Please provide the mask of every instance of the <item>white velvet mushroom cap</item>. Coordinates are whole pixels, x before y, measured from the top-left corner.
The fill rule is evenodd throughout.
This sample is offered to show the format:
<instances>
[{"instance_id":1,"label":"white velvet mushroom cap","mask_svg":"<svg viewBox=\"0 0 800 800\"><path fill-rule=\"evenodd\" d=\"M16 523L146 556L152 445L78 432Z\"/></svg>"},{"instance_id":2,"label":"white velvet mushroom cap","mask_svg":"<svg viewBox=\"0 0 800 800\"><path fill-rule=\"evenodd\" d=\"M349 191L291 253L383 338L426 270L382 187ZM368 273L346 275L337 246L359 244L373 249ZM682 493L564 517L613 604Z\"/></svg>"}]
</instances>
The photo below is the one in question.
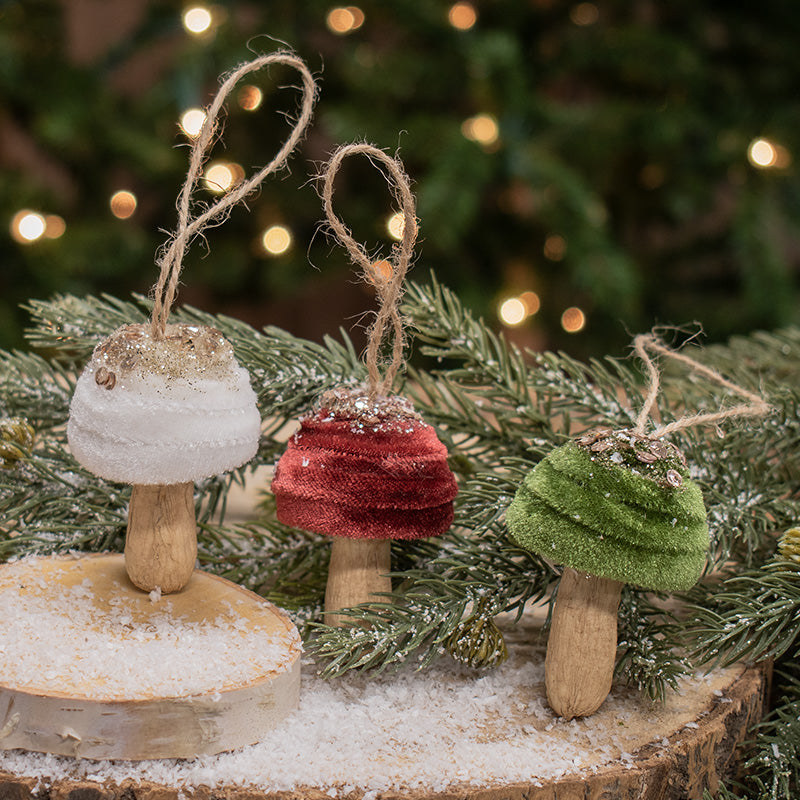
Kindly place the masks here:
<instances>
[{"instance_id":1,"label":"white velvet mushroom cap","mask_svg":"<svg viewBox=\"0 0 800 800\"><path fill-rule=\"evenodd\" d=\"M168 325L164 339L153 340L149 324L124 325L96 347L92 358L80 376L71 403L67 434L72 453L83 466L104 479L134 484L163 485L193 481L228 471L252 459L258 448L261 421L247 371L240 367L227 340L215 329L201 326Z\"/></svg>"}]
</instances>

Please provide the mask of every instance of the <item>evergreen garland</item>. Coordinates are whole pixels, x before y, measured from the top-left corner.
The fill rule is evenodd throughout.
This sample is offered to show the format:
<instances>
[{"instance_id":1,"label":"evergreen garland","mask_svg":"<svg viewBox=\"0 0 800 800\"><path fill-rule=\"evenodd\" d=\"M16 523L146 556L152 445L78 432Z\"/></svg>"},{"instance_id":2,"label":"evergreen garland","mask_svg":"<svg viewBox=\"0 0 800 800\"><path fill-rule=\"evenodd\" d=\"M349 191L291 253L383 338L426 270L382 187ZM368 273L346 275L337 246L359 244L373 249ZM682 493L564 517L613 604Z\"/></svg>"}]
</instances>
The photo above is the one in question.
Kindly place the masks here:
<instances>
[{"instance_id":1,"label":"evergreen garland","mask_svg":"<svg viewBox=\"0 0 800 800\"><path fill-rule=\"evenodd\" d=\"M363 379L363 367L347 335L315 344L270 327L260 331L235 320L186 308L175 316L181 321L212 325L223 332L253 379L266 425L261 447L253 462L229 475L197 484L200 564L291 609L304 626L307 645L328 677L353 669L385 670L411 659L422 668L446 652L478 670L502 662L505 647L494 619L503 612L509 625L528 602L547 599L558 568L513 546L505 534L504 512L526 472L546 453L572 436L597 426L631 427L641 404L644 379L634 361L608 358L582 363L560 353L521 353L474 317L449 290L433 281L429 287L410 284L403 304L419 365L409 369L404 390L446 443L460 484L454 529L441 539L393 543L394 594L347 612L368 625L333 629L320 622L329 544L323 537L287 528L276 522L267 492L256 519L243 525L224 522L227 489L257 467L272 465L283 450L287 427L325 390ZM697 353L705 362L765 396L776 411L764 421L726 424L719 432L687 429L672 439L685 454L706 501L712 538L709 574L688 596L695 606L684 620L665 612L659 596L627 586L620 611L618 677L658 699L701 663L729 663L742 658L790 661L798 653L800 578L794 534L784 536L777 556L778 536L797 521L798 452L800 391L791 380L800 366L800 330L789 329L739 338ZM129 488L107 483L80 468L65 447L64 427L75 377L97 342L121 324L147 319L148 301L59 296L49 301L31 301L29 343L45 355L0 352L0 439L8 445L0 473L0 558L72 550L122 549ZM780 675L782 698L754 734L754 753L747 762L750 784L720 789L719 797L788 798L797 785L796 755L800 745L798 678L792 672ZM718 408L716 390L670 366L657 412L664 423L686 412Z\"/></svg>"}]
</instances>

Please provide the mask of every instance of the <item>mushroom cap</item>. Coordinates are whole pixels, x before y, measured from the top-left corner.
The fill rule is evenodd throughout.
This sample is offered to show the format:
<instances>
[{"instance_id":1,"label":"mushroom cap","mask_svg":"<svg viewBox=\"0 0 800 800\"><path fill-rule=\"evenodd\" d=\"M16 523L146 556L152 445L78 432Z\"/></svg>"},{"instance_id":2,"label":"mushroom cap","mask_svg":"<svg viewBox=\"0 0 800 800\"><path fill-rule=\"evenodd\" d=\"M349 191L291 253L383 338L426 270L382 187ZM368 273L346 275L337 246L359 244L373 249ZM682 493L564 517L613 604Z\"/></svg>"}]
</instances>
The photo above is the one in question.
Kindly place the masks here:
<instances>
[{"instance_id":1,"label":"mushroom cap","mask_svg":"<svg viewBox=\"0 0 800 800\"><path fill-rule=\"evenodd\" d=\"M260 437L260 416L247 371L240 367L227 340L214 328L189 325L167 325L165 339L153 340L149 324L125 325L98 345L78 381L71 403L67 432L69 444L75 458L93 473L108 480L134 484L163 485L193 481L230 470L250 460L256 453Z\"/></svg>"},{"instance_id":2,"label":"mushroom cap","mask_svg":"<svg viewBox=\"0 0 800 800\"><path fill-rule=\"evenodd\" d=\"M680 455L674 447L625 432L617 432L583 446L572 441L552 451L528 474L507 511L506 520L511 539L521 547L551 561L598 576L656 590L684 590L690 588L702 574L709 542L706 512L699 487L690 480ZM653 452L659 455L651 462Z\"/></svg>"},{"instance_id":3,"label":"mushroom cap","mask_svg":"<svg viewBox=\"0 0 800 800\"><path fill-rule=\"evenodd\" d=\"M455 479L447 463L447 451L432 427L423 422L403 397L382 397L370 402L363 391L341 390L326 393L317 409L303 419L278 463L272 484L279 520L290 526L335 536L374 539L414 539L441 534L449 528L453 519L453 500L457 492Z\"/></svg>"}]
</instances>

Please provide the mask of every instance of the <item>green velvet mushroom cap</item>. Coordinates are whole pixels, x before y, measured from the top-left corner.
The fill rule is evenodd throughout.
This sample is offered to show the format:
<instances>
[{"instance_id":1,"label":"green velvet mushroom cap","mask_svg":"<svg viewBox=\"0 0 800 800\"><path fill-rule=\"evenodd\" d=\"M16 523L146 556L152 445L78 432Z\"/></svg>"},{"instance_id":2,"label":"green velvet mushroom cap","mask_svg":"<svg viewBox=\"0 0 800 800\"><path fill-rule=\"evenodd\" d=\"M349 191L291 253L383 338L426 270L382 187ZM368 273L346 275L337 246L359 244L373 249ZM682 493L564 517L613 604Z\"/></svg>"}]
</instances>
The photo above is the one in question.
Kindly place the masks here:
<instances>
[{"instance_id":1,"label":"green velvet mushroom cap","mask_svg":"<svg viewBox=\"0 0 800 800\"><path fill-rule=\"evenodd\" d=\"M550 453L528 474L507 511L506 520L510 536L517 545L561 565L644 588L668 591L689 589L703 572L709 541L705 507L700 489L690 478L680 453L673 446L624 431L599 433L561 446Z\"/></svg>"}]
</instances>

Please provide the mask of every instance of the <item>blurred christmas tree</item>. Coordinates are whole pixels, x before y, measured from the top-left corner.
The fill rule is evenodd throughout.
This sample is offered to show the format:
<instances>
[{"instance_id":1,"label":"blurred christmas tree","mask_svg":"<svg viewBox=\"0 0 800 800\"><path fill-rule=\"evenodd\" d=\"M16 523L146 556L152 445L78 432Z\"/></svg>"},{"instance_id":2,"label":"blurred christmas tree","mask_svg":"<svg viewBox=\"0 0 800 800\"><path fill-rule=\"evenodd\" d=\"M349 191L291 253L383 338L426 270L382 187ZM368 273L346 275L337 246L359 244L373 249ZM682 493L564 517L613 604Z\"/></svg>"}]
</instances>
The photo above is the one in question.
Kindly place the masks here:
<instances>
[{"instance_id":1,"label":"blurred christmas tree","mask_svg":"<svg viewBox=\"0 0 800 800\"><path fill-rule=\"evenodd\" d=\"M575 354L617 352L629 334L658 322L703 321L713 341L757 327L773 328L794 320L800 262L800 191L791 157L800 151L800 105L794 100L800 71L800 9L781 0L749 4L599 0L595 2L390 0L337 8L332 1L225 2L202 7L187 19L188 5L148 0L25 1L0 3L0 345L21 343L20 302L58 292L145 291L154 280L153 254L176 217L171 204L183 179L187 134L177 127L183 111L208 103L219 72L277 46L266 34L289 43L322 77L317 121L289 176L270 184L222 230L210 232L211 258L198 247L188 258L195 288L180 299L260 325L272 322L313 340L364 308L363 289L341 280L348 265L315 231L321 208L307 174L341 142L362 138L401 153L417 190L423 238L418 278L430 267L470 306L494 321L502 299L507 321L524 320L513 336L532 346L566 347ZM228 118L227 149L215 154L233 177L267 161L283 136L298 99L277 71L240 95ZM345 173L337 194L358 239L377 244L391 236L373 222L388 202L368 166Z\"/></svg>"}]
</instances>

